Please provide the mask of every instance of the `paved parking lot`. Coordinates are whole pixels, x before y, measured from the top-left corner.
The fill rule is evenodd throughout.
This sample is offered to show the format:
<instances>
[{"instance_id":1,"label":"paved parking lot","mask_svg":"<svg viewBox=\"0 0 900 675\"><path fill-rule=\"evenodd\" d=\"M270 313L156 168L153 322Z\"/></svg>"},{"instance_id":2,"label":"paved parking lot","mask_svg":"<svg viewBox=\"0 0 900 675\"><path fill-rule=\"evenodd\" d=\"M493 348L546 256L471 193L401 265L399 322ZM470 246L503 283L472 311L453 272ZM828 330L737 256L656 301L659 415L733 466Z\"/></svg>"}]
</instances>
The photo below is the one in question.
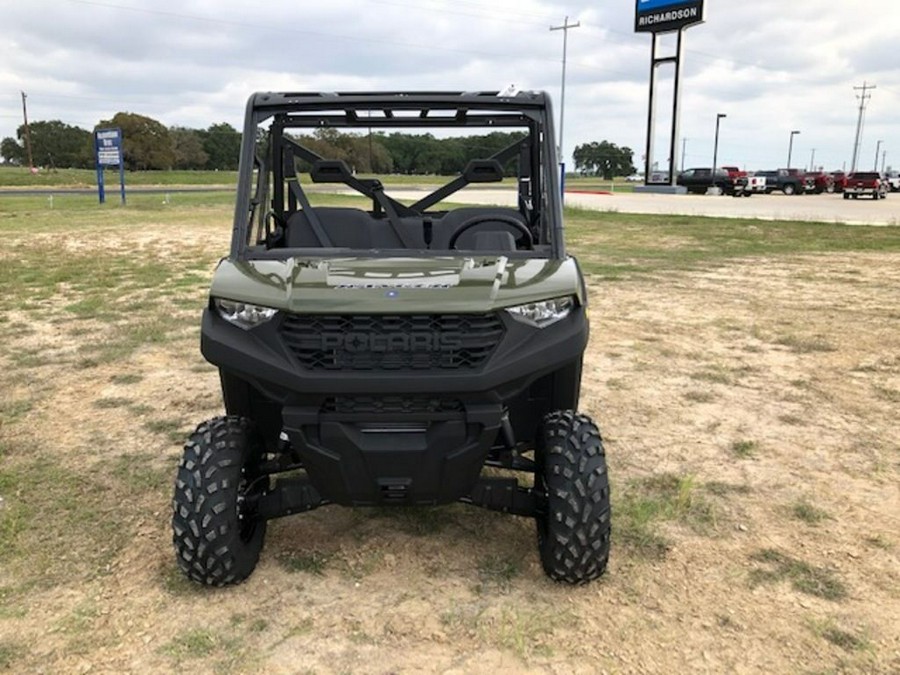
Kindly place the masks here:
<instances>
[{"instance_id":1,"label":"paved parking lot","mask_svg":"<svg viewBox=\"0 0 900 675\"><path fill-rule=\"evenodd\" d=\"M798 220L816 222L900 226L900 193L889 194L886 199L876 201L868 198L844 200L840 194L802 195L788 196L778 193L741 198L725 196L690 195L670 195L639 193L596 194L590 193L566 193L566 205L604 211L616 211L625 213L668 214L764 219L769 220ZM455 202L504 205L511 206L515 204L515 197L506 191L491 189L467 189L453 195L451 200ZM414 198L422 192L402 190L389 190L393 196Z\"/></svg>"},{"instance_id":2,"label":"paved parking lot","mask_svg":"<svg viewBox=\"0 0 900 675\"><path fill-rule=\"evenodd\" d=\"M900 225L900 193L889 194L886 199L876 201L868 198L844 200L841 194L799 195L788 196L778 193L767 195L754 195L749 198L736 198L727 196L638 194L626 193L605 195L595 194L571 193L566 195L566 204L601 210L613 210L625 213L669 214L813 221L818 222L838 222L851 224Z\"/></svg>"}]
</instances>

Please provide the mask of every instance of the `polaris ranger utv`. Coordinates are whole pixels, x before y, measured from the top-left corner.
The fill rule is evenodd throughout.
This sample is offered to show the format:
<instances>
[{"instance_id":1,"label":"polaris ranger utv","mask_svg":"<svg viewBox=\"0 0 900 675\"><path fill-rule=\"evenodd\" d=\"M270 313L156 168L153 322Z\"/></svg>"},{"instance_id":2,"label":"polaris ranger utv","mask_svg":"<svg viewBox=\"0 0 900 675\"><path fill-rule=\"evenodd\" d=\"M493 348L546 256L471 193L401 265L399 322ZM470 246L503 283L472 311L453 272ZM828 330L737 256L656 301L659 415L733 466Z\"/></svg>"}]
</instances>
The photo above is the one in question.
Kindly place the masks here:
<instances>
[{"instance_id":1,"label":"polaris ranger utv","mask_svg":"<svg viewBox=\"0 0 900 675\"><path fill-rule=\"evenodd\" d=\"M269 520L329 505L410 507L460 502L535 519L542 568L555 580L581 585L600 576L606 568L610 543L609 487L602 438L594 421L576 411L588 331L586 286L575 259L566 254L550 101L545 93L258 93L247 104L231 250L217 267L202 320L201 351L219 369L226 415L201 423L186 443L174 490L173 536L179 567L195 582L218 586L242 582L257 564ZM442 138L456 138L469 155L457 159L460 174L439 188L391 196L378 178L359 176L349 162L372 162L391 172L400 151L425 152ZM468 187L483 191L492 182L489 201L502 206L458 206ZM343 148L338 156L323 156L328 149Z\"/></svg>"}]
</instances>

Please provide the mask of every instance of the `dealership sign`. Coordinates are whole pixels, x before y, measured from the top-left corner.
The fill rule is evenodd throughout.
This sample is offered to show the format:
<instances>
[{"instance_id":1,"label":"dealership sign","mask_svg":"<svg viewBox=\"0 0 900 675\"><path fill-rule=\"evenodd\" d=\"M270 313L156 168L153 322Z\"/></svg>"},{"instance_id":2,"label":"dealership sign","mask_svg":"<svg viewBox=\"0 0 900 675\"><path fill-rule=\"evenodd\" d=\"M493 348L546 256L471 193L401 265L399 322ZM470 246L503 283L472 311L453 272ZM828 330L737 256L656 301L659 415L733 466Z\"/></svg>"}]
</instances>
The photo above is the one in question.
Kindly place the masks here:
<instances>
[{"instance_id":1,"label":"dealership sign","mask_svg":"<svg viewBox=\"0 0 900 675\"><path fill-rule=\"evenodd\" d=\"M635 31L659 33L678 30L704 21L704 0L636 0Z\"/></svg>"},{"instance_id":2,"label":"dealership sign","mask_svg":"<svg viewBox=\"0 0 900 675\"><path fill-rule=\"evenodd\" d=\"M126 204L124 172L123 137L121 129L116 128L97 129L94 134L95 161L97 174L98 196L100 204L105 203L105 194L104 167L118 167L119 173L121 203Z\"/></svg>"}]
</instances>

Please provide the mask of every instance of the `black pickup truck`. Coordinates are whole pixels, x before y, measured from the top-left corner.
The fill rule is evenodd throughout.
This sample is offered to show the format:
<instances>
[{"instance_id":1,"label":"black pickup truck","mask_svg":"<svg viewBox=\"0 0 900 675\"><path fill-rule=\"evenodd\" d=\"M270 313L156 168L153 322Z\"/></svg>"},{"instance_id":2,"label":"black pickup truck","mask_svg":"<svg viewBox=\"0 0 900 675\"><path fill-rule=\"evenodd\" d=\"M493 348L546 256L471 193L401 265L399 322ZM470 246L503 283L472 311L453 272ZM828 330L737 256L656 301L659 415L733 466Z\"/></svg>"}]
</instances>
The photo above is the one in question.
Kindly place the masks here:
<instances>
[{"instance_id":1,"label":"black pickup truck","mask_svg":"<svg viewBox=\"0 0 900 675\"><path fill-rule=\"evenodd\" d=\"M781 191L786 195L803 194L808 191L812 191L815 187L814 182L810 185L803 173L797 170L781 169L776 170L756 171L754 175L758 177L765 177L766 181L765 193L769 194L775 191Z\"/></svg>"},{"instance_id":2,"label":"black pickup truck","mask_svg":"<svg viewBox=\"0 0 900 675\"><path fill-rule=\"evenodd\" d=\"M716 169L714 175L710 168L690 168L680 173L676 180L677 184L686 188L689 193L703 194L711 187L718 187L724 194L738 196L743 195L747 182L746 176L732 176L727 170L720 168Z\"/></svg>"}]
</instances>

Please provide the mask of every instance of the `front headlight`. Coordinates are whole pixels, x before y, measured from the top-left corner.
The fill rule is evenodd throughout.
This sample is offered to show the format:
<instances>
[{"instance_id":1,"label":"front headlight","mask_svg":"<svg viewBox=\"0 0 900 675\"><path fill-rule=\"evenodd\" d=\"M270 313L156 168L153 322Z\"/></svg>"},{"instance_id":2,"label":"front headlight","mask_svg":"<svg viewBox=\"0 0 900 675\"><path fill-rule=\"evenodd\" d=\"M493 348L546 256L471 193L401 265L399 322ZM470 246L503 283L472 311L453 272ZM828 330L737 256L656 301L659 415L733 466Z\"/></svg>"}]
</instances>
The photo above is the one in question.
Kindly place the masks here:
<instances>
[{"instance_id":1,"label":"front headlight","mask_svg":"<svg viewBox=\"0 0 900 675\"><path fill-rule=\"evenodd\" d=\"M563 319L570 314L575 305L574 300L571 296L550 300L510 307L505 309L514 319L539 328L545 328Z\"/></svg>"},{"instance_id":2,"label":"front headlight","mask_svg":"<svg viewBox=\"0 0 900 675\"><path fill-rule=\"evenodd\" d=\"M276 314L278 310L271 308L252 304L216 298L214 304L220 316L227 321L243 329L248 330L272 319Z\"/></svg>"}]
</instances>

